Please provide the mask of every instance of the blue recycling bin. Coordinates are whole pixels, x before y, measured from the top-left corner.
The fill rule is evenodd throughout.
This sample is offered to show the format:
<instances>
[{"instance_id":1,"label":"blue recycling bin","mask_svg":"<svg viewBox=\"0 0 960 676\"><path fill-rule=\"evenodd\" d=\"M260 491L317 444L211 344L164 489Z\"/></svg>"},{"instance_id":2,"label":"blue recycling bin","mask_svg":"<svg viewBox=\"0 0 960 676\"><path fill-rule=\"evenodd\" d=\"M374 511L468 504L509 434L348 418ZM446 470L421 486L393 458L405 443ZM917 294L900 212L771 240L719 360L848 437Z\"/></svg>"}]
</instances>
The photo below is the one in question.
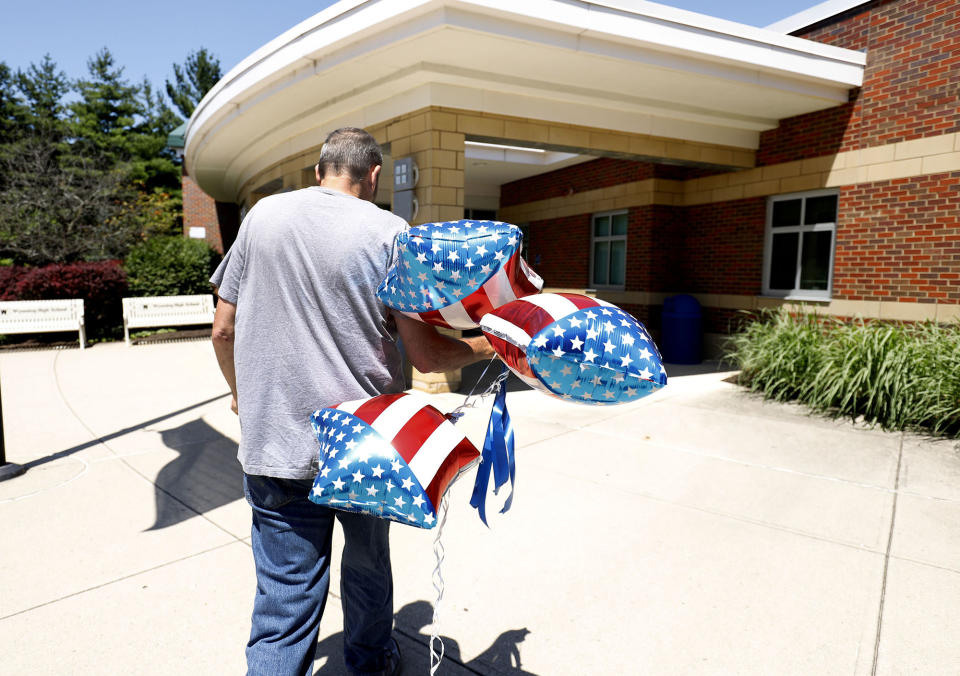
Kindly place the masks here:
<instances>
[{"instance_id":1,"label":"blue recycling bin","mask_svg":"<svg viewBox=\"0 0 960 676\"><path fill-rule=\"evenodd\" d=\"M702 330L702 309L697 299L690 295L677 295L669 297L664 300L661 343L661 353L665 362L676 364L701 364Z\"/></svg>"}]
</instances>

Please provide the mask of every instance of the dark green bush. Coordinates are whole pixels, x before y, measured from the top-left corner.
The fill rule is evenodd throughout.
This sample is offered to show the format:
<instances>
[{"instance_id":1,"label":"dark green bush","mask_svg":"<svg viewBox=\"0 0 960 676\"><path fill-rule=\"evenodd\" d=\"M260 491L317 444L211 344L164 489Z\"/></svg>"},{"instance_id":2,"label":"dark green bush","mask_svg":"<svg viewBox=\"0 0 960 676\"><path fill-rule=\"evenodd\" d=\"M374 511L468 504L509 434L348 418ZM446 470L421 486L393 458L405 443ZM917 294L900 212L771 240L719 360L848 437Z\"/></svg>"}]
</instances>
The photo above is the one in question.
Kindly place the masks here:
<instances>
[{"instance_id":1,"label":"dark green bush","mask_svg":"<svg viewBox=\"0 0 960 676\"><path fill-rule=\"evenodd\" d=\"M203 240L190 239L178 236L158 236L147 240L133 247L127 257L125 263L130 291L135 296L158 296L195 294L212 292L208 281L220 258Z\"/></svg>"},{"instance_id":2,"label":"dark green bush","mask_svg":"<svg viewBox=\"0 0 960 676\"><path fill-rule=\"evenodd\" d=\"M794 314L782 310L761 314L740 333L732 338L733 352L730 356L741 368L741 382L770 398L782 401L797 400L816 410L844 416L859 417L888 429L909 429L960 437L960 326L938 324L931 322L909 324L856 320L847 322L813 314Z\"/></svg>"}]
</instances>

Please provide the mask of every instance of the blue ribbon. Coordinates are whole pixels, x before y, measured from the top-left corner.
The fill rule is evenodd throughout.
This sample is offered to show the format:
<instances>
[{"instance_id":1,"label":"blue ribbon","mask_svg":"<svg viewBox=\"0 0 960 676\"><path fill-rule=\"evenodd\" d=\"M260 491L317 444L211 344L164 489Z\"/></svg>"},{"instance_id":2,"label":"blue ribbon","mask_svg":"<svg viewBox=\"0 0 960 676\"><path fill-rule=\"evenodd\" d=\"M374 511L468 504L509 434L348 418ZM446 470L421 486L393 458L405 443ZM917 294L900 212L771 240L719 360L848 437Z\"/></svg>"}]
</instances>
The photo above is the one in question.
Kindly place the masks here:
<instances>
[{"instance_id":1,"label":"blue ribbon","mask_svg":"<svg viewBox=\"0 0 960 676\"><path fill-rule=\"evenodd\" d=\"M510 492L500 513L504 513L509 510L512 504L515 480L514 434L506 403L507 381L503 380L493 404L481 456L481 460L478 470L470 505L478 510L482 522L489 527L486 517L485 503L491 470L494 478L494 493L497 494L500 488L509 480L511 485ZM505 374L508 369L505 363L503 369Z\"/></svg>"}]
</instances>

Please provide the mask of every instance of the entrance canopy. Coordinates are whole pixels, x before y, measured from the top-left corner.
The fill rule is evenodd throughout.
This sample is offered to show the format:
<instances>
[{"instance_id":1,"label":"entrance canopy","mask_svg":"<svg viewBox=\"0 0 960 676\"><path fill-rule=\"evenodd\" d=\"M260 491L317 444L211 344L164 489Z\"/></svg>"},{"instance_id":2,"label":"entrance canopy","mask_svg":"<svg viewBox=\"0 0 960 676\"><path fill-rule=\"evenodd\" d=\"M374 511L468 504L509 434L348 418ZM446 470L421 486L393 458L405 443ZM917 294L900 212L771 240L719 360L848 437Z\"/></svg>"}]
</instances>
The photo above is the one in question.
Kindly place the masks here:
<instances>
[{"instance_id":1,"label":"entrance canopy","mask_svg":"<svg viewBox=\"0 0 960 676\"><path fill-rule=\"evenodd\" d=\"M261 47L229 72L196 108L187 128L185 154L188 170L204 190L220 201L238 201L242 185L260 172L309 147L319 145L328 131L341 126L370 126L430 106L546 121L749 150L757 148L759 132L774 128L780 119L846 103L850 89L861 84L866 55L640 0L593 2L548 0L342 0ZM487 145L467 151L498 166L517 163L525 174L538 162L546 166L577 161L578 148L541 146L541 157ZM509 138L467 137L475 143L514 145Z\"/></svg>"}]
</instances>

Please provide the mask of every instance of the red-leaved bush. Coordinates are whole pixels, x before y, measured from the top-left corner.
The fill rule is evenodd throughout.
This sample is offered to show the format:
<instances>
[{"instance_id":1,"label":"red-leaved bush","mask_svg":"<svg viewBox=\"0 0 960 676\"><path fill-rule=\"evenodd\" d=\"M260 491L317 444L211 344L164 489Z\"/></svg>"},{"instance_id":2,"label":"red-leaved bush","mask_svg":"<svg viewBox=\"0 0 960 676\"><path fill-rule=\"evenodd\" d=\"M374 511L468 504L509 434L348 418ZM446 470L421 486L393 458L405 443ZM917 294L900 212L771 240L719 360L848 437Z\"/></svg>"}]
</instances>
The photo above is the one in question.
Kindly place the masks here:
<instances>
[{"instance_id":1,"label":"red-leaved bush","mask_svg":"<svg viewBox=\"0 0 960 676\"><path fill-rule=\"evenodd\" d=\"M48 265L34 268L0 266L0 300L36 300L82 298L84 302L84 315L88 336L103 336L117 333L118 327L122 327L122 297L129 295L126 275L119 261L99 261Z\"/></svg>"}]
</instances>

